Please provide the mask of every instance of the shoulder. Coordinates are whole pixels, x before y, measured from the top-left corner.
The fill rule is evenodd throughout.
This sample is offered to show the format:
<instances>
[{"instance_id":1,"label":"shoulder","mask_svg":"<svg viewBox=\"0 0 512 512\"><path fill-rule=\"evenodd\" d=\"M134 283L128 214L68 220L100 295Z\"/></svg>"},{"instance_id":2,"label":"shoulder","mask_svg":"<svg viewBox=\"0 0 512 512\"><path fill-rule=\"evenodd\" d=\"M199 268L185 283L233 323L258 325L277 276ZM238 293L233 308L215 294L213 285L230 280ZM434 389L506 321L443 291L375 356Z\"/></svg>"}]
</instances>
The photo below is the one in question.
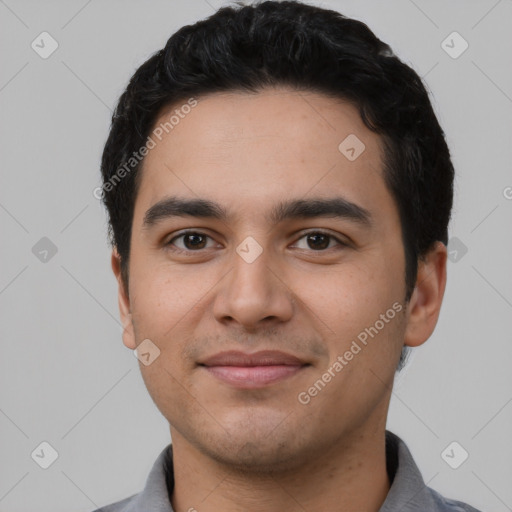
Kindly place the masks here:
<instances>
[{"instance_id":1,"label":"shoulder","mask_svg":"<svg viewBox=\"0 0 512 512\"><path fill-rule=\"evenodd\" d=\"M131 496L121 500L102 507L91 512L131 512L132 507L131 506L134 502L138 495L139 494L135 494Z\"/></svg>"},{"instance_id":2,"label":"shoulder","mask_svg":"<svg viewBox=\"0 0 512 512\"><path fill-rule=\"evenodd\" d=\"M130 496L122 500L106 505L91 512L141 512L153 510L164 510L169 512L173 512L169 497L174 485L172 458L172 445L168 444L160 453L154 463L146 480L144 488L138 493Z\"/></svg>"},{"instance_id":3,"label":"shoulder","mask_svg":"<svg viewBox=\"0 0 512 512\"><path fill-rule=\"evenodd\" d=\"M428 488L435 503L437 507L436 511L437 510L444 512L482 512L465 503L455 500L446 498L436 491L434 489Z\"/></svg>"},{"instance_id":4,"label":"shoulder","mask_svg":"<svg viewBox=\"0 0 512 512\"><path fill-rule=\"evenodd\" d=\"M467 504L453 499L446 498L435 490L427 486L413 457L405 442L394 433L386 430L386 459L388 474L392 483L386 499L379 512L394 512L398 510L404 512L424 510L431 512L482 512Z\"/></svg>"}]
</instances>

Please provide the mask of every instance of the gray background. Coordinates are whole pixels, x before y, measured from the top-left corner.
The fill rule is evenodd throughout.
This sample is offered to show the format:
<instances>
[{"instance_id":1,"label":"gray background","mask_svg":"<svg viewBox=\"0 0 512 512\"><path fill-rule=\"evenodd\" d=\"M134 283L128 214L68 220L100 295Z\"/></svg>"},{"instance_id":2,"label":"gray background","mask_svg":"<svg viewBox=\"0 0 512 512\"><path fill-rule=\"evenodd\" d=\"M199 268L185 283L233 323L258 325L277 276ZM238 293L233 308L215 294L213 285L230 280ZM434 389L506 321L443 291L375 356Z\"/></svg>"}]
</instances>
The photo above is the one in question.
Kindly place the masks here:
<instances>
[{"instance_id":1,"label":"gray background","mask_svg":"<svg viewBox=\"0 0 512 512\"><path fill-rule=\"evenodd\" d=\"M0 366L0 511L87 511L139 492L156 457L170 440L167 423L148 396L133 353L122 344L117 302L117 286L111 271L104 210L91 191L100 184L99 164L113 106L133 72L180 27L207 16L226 2L210 0L168 1L54 1L0 0L0 138L2 146L0 204L2 251L0 274L1 349ZM457 173L455 202L451 227L453 261L449 262L446 294L437 329L428 342L418 350L395 386L387 427L407 441L427 483L446 496L461 499L485 511L512 511L512 403L511 361L512 351L512 236L511 114L512 110L512 0L453 1L392 0L386 1L310 1L364 21L425 79L431 91L436 112L447 135ZM42 59L30 46L43 30L49 32L60 46L48 59ZM455 30L469 43L469 48L455 60L446 53L440 43ZM440 454L454 440L470 454L458 469L451 469ZM42 469L30 455L45 440L58 452L58 459L47 469ZM57 254L43 257L37 244L45 236L57 247Z\"/></svg>"}]
</instances>

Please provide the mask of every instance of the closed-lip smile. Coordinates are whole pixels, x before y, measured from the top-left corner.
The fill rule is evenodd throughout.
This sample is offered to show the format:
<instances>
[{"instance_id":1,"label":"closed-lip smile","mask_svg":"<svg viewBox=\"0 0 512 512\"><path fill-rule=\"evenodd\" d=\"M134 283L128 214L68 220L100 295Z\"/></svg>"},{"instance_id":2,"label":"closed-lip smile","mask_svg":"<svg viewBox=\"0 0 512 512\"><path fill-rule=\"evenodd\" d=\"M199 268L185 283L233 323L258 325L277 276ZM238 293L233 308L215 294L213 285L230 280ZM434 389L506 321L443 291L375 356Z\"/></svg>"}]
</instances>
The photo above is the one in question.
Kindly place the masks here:
<instances>
[{"instance_id":1,"label":"closed-lip smile","mask_svg":"<svg viewBox=\"0 0 512 512\"><path fill-rule=\"evenodd\" d=\"M250 389L263 387L292 376L311 364L291 354L275 350L266 350L253 353L247 353L232 350L218 353L198 363L200 367L204 367L210 374L224 382L239 388Z\"/></svg>"}]
</instances>

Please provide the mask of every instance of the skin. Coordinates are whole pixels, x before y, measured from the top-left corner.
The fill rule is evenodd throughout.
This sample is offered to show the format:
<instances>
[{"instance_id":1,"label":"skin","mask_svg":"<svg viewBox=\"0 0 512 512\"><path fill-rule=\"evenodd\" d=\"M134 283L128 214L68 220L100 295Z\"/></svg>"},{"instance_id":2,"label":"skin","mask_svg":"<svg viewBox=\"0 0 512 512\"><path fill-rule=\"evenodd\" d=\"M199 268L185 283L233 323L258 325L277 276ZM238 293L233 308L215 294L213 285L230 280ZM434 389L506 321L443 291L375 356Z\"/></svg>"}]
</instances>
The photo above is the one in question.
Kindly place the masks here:
<instances>
[{"instance_id":1,"label":"skin","mask_svg":"<svg viewBox=\"0 0 512 512\"><path fill-rule=\"evenodd\" d=\"M430 337L437 322L446 283L446 247L439 241L419 265L417 283L409 304L405 304L405 260L398 210L383 180L381 138L366 128L353 105L318 94L293 91L284 87L256 93L217 93L199 98L198 105L146 155L134 211L129 268L129 290L123 289L118 252L113 251L111 265L119 283L119 307L124 326L123 343L132 350L147 337L161 350L158 359L140 369L150 395L170 425L174 456L175 486L171 501L175 511L315 511L355 510L378 511L391 487L385 468L385 426L394 375L403 345L418 347ZM199 360L230 348L247 352L274 349L294 354L310 364L294 376L261 389L237 389L221 381L197 365ZM371 212L373 224L370 229L349 220L325 217L286 220L276 225L268 224L265 216L277 202L287 199L327 198L341 195ZM149 229L142 228L145 211L168 195L215 200L230 211L229 222L191 217L168 218ZM396 301L404 307L308 404L299 403L297 395L311 387L367 326L372 326ZM366 146L363 154L351 162L337 148L349 134L355 134ZM258 242L264 252L249 264L235 250L248 235ZM168 244L181 230L191 228L207 236L198 250L186 236L172 242L188 254L174 252ZM348 244L344 247L329 237L321 250L304 235L322 230Z\"/></svg>"}]
</instances>

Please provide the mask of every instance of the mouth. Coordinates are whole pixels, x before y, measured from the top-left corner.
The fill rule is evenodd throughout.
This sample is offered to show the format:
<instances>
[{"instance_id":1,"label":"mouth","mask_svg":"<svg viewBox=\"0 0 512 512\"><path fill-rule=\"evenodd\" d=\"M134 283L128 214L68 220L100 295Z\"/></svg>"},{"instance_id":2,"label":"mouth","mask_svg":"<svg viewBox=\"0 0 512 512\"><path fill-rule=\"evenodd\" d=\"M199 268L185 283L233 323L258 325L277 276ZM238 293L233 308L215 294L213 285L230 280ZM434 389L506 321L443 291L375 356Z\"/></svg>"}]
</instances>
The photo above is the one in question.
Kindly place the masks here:
<instances>
[{"instance_id":1,"label":"mouth","mask_svg":"<svg viewBox=\"0 0 512 512\"><path fill-rule=\"evenodd\" d=\"M204 368L210 375L232 386L244 389L251 389L263 387L289 378L299 373L311 365L295 356L280 351L263 351L251 354L234 351L218 353L198 365Z\"/></svg>"}]
</instances>

